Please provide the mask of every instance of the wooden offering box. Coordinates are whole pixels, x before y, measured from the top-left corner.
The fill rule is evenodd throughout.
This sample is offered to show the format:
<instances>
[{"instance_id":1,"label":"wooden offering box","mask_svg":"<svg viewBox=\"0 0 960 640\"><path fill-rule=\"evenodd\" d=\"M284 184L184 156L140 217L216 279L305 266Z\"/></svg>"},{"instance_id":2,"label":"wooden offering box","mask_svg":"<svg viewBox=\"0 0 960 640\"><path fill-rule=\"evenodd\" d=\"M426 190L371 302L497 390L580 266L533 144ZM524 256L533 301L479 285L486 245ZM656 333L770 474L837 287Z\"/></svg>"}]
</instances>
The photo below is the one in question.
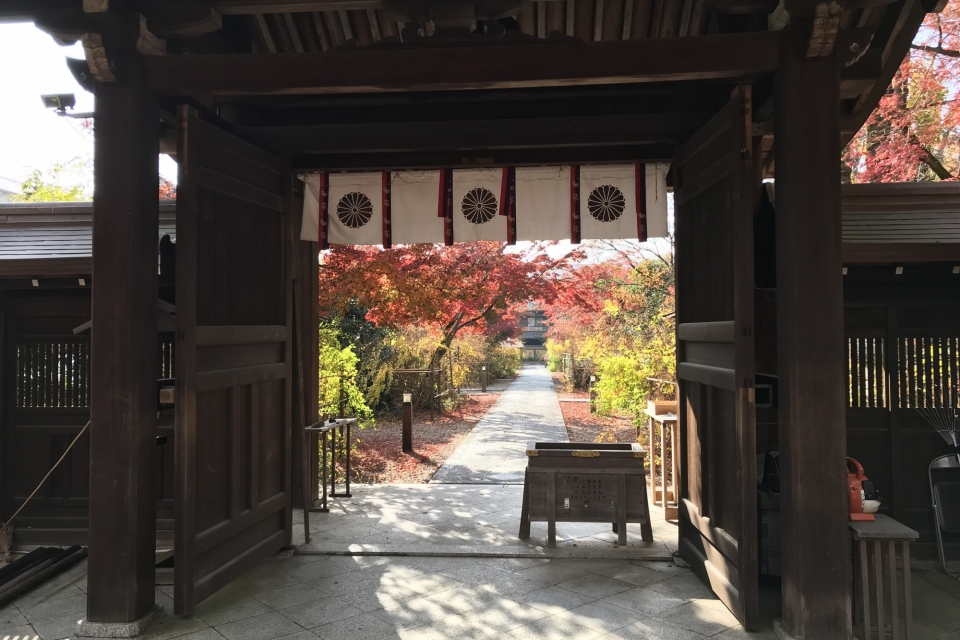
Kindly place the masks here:
<instances>
[{"instance_id":1,"label":"wooden offering box","mask_svg":"<svg viewBox=\"0 0 960 640\"><path fill-rule=\"evenodd\" d=\"M646 493L644 464L645 450L637 443L528 443L527 451L528 461L525 477L519 538L529 538L531 521L546 521L548 525L548 547L556 547L556 522L594 522L611 523L621 546L627 543L626 523L640 523L642 540L649 542L653 539Z\"/></svg>"}]
</instances>

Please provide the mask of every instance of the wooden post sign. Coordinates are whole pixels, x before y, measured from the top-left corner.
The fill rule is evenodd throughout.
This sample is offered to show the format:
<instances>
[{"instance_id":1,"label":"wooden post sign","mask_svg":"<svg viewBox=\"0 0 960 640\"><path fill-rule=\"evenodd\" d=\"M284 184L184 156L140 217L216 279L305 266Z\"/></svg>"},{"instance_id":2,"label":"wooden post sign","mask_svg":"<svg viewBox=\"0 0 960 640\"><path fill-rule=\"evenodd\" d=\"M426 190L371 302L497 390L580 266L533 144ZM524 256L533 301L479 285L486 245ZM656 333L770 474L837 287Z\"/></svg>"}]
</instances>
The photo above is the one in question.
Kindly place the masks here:
<instances>
[{"instance_id":1,"label":"wooden post sign","mask_svg":"<svg viewBox=\"0 0 960 640\"><path fill-rule=\"evenodd\" d=\"M548 525L548 547L556 547L556 522L590 522L611 523L618 534L618 545L622 546L627 544L626 523L640 523L642 540L649 542L653 539L647 499L644 465L645 450L637 443L551 443L529 443L527 448L528 464L525 477L519 538L529 538L531 521L546 521Z\"/></svg>"}]
</instances>

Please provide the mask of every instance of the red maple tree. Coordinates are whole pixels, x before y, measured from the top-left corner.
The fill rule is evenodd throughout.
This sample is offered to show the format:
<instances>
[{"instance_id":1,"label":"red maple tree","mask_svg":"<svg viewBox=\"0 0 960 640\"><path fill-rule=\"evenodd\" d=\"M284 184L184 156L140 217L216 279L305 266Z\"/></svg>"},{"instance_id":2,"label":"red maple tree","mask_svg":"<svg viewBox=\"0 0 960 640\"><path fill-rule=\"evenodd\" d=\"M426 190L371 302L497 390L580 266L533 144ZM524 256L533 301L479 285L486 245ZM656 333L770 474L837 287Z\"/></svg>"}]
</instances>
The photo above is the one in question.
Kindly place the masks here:
<instances>
[{"instance_id":1,"label":"red maple tree","mask_svg":"<svg viewBox=\"0 0 960 640\"><path fill-rule=\"evenodd\" d=\"M159 187L158 191L159 199L163 200L168 199L175 199L176 195L176 187L170 180L160 177L159 180Z\"/></svg>"},{"instance_id":2,"label":"red maple tree","mask_svg":"<svg viewBox=\"0 0 960 640\"><path fill-rule=\"evenodd\" d=\"M334 312L344 310L352 303L368 310L366 318L378 325L396 328L411 325L431 326L440 329L441 338L431 358L430 366L435 367L460 332L479 332L507 337L517 333L517 305L532 300L550 302L556 299L561 284L567 276L570 262L580 256L577 250L559 258L550 257L538 244L519 250L497 242L476 242L451 245L408 245L385 249L374 247L335 246L321 255L320 278L320 307Z\"/></svg>"},{"instance_id":3,"label":"red maple tree","mask_svg":"<svg viewBox=\"0 0 960 640\"><path fill-rule=\"evenodd\" d=\"M957 93L957 80L960 76L960 0L951 0L941 13L928 14L911 48L877 107L843 152L843 162L852 182L891 182L957 179L960 172L960 106Z\"/></svg>"}]
</instances>

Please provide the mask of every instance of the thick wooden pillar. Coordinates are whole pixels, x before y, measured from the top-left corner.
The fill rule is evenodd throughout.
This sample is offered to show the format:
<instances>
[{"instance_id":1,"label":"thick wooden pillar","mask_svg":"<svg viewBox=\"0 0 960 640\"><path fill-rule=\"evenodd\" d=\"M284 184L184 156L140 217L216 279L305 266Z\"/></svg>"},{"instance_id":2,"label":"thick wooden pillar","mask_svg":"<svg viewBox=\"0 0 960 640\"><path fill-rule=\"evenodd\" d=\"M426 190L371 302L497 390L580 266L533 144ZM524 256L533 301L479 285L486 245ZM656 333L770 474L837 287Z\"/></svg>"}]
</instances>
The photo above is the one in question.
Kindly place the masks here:
<instances>
[{"instance_id":1,"label":"thick wooden pillar","mask_svg":"<svg viewBox=\"0 0 960 640\"><path fill-rule=\"evenodd\" d=\"M88 598L87 620L91 622L133 622L152 612L154 605L156 512L154 478L157 390L158 182L159 122L157 105L145 86L142 56L132 51L117 69L120 82L96 84L93 248L90 482Z\"/></svg>"},{"instance_id":2,"label":"thick wooden pillar","mask_svg":"<svg viewBox=\"0 0 960 640\"><path fill-rule=\"evenodd\" d=\"M807 45L787 29L781 69L777 75L775 129L779 405L783 590L783 629L792 636L812 640L848 640L851 636L850 603L850 570L848 554L843 343L843 293L841 247L839 72L835 56L810 61L802 57Z\"/></svg>"}]
</instances>

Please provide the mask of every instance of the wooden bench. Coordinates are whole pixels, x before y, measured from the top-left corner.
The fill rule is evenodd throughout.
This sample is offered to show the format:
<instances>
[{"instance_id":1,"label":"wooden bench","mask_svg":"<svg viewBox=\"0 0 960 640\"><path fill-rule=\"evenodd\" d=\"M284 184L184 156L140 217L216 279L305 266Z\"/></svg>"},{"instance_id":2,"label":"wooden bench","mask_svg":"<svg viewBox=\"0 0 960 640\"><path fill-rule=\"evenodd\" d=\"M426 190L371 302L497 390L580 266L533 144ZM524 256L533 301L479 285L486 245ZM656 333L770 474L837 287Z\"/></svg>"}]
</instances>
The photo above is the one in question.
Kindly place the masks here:
<instances>
[{"instance_id":1,"label":"wooden bench","mask_svg":"<svg viewBox=\"0 0 960 640\"><path fill-rule=\"evenodd\" d=\"M920 534L886 515L876 514L874 521L850 521L849 526L854 542L854 626L864 640L891 638L895 640L901 638L899 583L903 596L903 639L910 640L912 632L912 602L909 545ZM898 578L897 563L897 547L899 543L902 562L902 580ZM871 613L871 599L876 608Z\"/></svg>"}]
</instances>

